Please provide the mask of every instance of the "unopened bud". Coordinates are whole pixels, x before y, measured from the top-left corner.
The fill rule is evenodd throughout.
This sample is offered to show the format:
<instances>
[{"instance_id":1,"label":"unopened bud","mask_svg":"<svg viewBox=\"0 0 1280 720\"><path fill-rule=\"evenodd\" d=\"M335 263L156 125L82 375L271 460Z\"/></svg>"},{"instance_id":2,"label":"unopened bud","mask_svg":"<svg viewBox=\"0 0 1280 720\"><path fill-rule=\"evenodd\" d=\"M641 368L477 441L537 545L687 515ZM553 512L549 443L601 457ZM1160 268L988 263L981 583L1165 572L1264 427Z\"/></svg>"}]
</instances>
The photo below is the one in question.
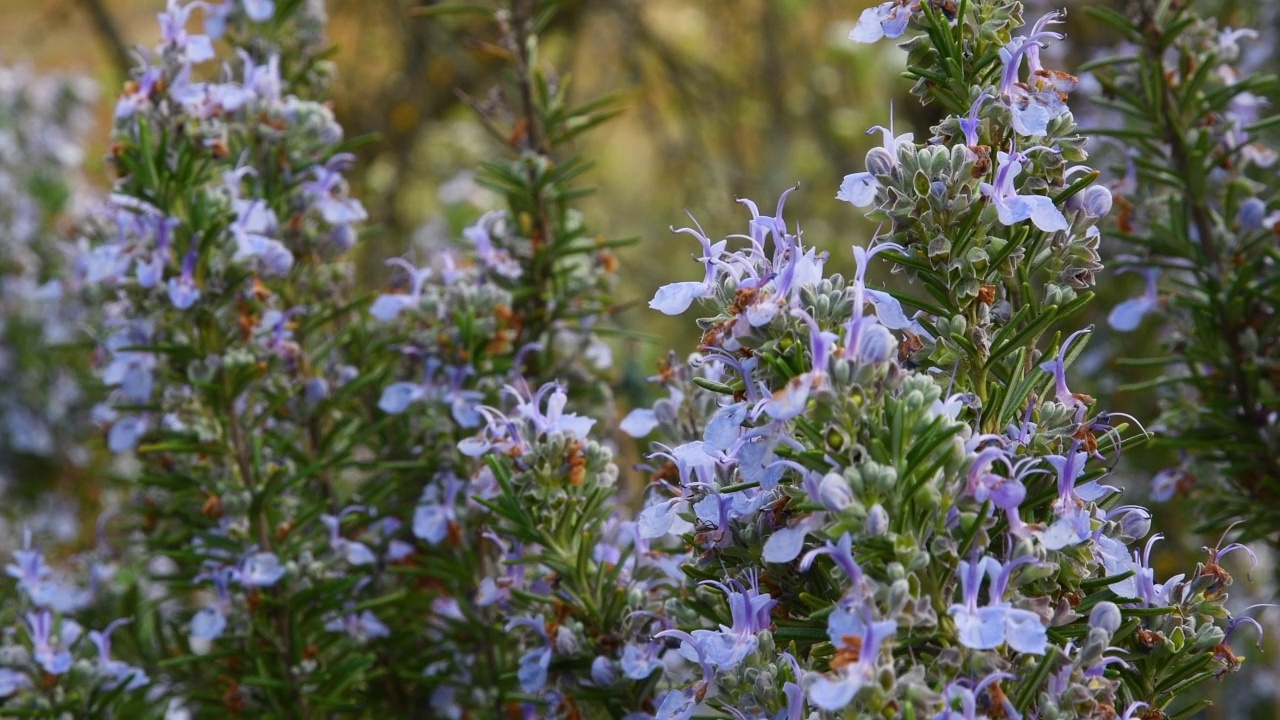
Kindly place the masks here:
<instances>
[{"instance_id":1,"label":"unopened bud","mask_svg":"<svg viewBox=\"0 0 1280 720\"><path fill-rule=\"evenodd\" d=\"M591 676L592 680L597 686L604 687L613 685L617 678L617 674L612 660L604 655L599 655L594 660L591 667Z\"/></svg>"},{"instance_id":2,"label":"unopened bud","mask_svg":"<svg viewBox=\"0 0 1280 720\"><path fill-rule=\"evenodd\" d=\"M1122 622L1122 616L1119 608L1115 603L1108 601L1102 601L1095 606L1089 614L1089 627L1103 629L1109 634L1115 633L1119 628Z\"/></svg>"},{"instance_id":3,"label":"unopened bud","mask_svg":"<svg viewBox=\"0 0 1280 720\"><path fill-rule=\"evenodd\" d=\"M841 474L832 472L825 475L819 485L819 500L824 507L833 512L839 512L848 507L853 501L853 495L847 481Z\"/></svg>"},{"instance_id":4,"label":"unopened bud","mask_svg":"<svg viewBox=\"0 0 1280 720\"><path fill-rule=\"evenodd\" d=\"M1255 230L1260 228L1263 222L1266 211L1266 206L1264 202L1257 198L1250 198L1242 203L1237 216L1237 222L1241 229L1246 230Z\"/></svg>"},{"instance_id":5,"label":"unopened bud","mask_svg":"<svg viewBox=\"0 0 1280 720\"><path fill-rule=\"evenodd\" d=\"M562 624L557 631L555 641L556 651L561 654L566 655L572 655L577 653L579 649L579 644L577 639L573 632Z\"/></svg>"},{"instance_id":6,"label":"unopened bud","mask_svg":"<svg viewBox=\"0 0 1280 720\"><path fill-rule=\"evenodd\" d=\"M1151 522L1151 518L1150 513L1145 510L1138 509L1128 511L1121 519L1120 524L1121 532L1126 536L1131 538L1138 539L1145 537L1150 530Z\"/></svg>"},{"instance_id":7,"label":"unopened bud","mask_svg":"<svg viewBox=\"0 0 1280 720\"><path fill-rule=\"evenodd\" d=\"M864 323L861 330L859 353L861 360L867 364L880 364L889 360L897 349L898 343L891 331L878 323Z\"/></svg>"},{"instance_id":8,"label":"unopened bud","mask_svg":"<svg viewBox=\"0 0 1280 720\"><path fill-rule=\"evenodd\" d=\"M1110 212L1113 202L1111 192L1105 187L1098 185L1092 185L1081 193L1082 203L1082 208L1087 216L1093 218L1101 218Z\"/></svg>"},{"instance_id":9,"label":"unopened bud","mask_svg":"<svg viewBox=\"0 0 1280 720\"><path fill-rule=\"evenodd\" d=\"M868 151L865 160L865 164L867 171L873 175L888 175L896 164L896 160L887 150L882 147L875 147Z\"/></svg>"},{"instance_id":10,"label":"unopened bud","mask_svg":"<svg viewBox=\"0 0 1280 720\"><path fill-rule=\"evenodd\" d=\"M865 526L865 531L867 535L875 537L883 535L887 532L889 524L889 517L887 512L881 504L877 503L869 509Z\"/></svg>"},{"instance_id":11,"label":"unopened bud","mask_svg":"<svg viewBox=\"0 0 1280 720\"><path fill-rule=\"evenodd\" d=\"M319 403L328 397L329 393L329 387L327 382L324 378L316 377L312 377L305 383L304 394L307 404L314 405Z\"/></svg>"}]
</instances>

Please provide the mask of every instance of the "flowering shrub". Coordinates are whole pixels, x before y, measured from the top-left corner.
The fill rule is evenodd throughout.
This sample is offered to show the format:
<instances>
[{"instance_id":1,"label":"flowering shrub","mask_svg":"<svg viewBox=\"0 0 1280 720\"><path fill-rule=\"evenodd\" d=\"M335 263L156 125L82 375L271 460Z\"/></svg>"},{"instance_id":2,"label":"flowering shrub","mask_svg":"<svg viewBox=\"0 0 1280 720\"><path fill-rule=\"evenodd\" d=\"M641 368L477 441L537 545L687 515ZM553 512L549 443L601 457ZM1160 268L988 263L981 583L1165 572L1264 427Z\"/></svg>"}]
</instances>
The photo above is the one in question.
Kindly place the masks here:
<instances>
[{"instance_id":1,"label":"flowering shrub","mask_svg":"<svg viewBox=\"0 0 1280 720\"><path fill-rule=\"evenodd\" d=\"M117 180L92 222L76 270L95 309L96 364L107 399L94 411L111 452L135 458L127 508L102 520L96 548L56 571L30 535L7 569L18 590L4 607L12 626L0 657L0 699L21 716L305 717L326 716L737 718L1189 717L1199 706L1178 701L1187 688L1239 666L1227 636L1249 618L1228 616L1222 558L1245 546L1222 543L1187 573L1159 579L1151 563L1150 515L1103 481L1132 432L1127 418L1070 389L1069 372L1090 331L1054 331L1086 305L1100 264L1098 223L1112 209L1066 103L1076 79L1041 65L1040 49L1061 38L1052 12L1022 31L1019 4L984 0L951 8L890 2L864 11L853 40L904 37L915 94L946 114L923 143L890 127L836 196L882 223L874 238L853 247L854 277L825 273L827 259L783 218L788 190L769 216L749 200L747 232L715 240L700 228L687 229L703 278L660 287L649 306L672 316L699 309L700 344L686 362L673 352L654 378L665 397L617 419L606 383L615 258L573 207L585 162L568 154L568 143L613 112L605 101L569 105L564 80L542 69L536 49L554 5L528 0L468 9L490 19L509 77L477 110L508 156L485 165L479 180L505 203L465 229L462 249L388 261L390 289L364 298L355 288L348 256L368 215L344 179L353 157L326 105L320 8L300 2L171 3L161 15L162 42L117 102L110 161ZM651 442L644 507L634 514L621 503L613 428ZM895 294L868 277L884 261L925 292Z\"/></svg>"},{"instance_id":2,"label":"flowering shrub","mask_svg":"<svg viewBox=\"0 0 1280 720\"><path fill-rule=\"evenodd\" d=\"M1276 424L1275 368L1280 351L1272 322L1277 302L1274 258L1280 215L1274 206L1276 154L1264 134L1276 124L1276 116L1264 117L1265 94L1275 88L1275 77L1257 72L1268 47L1252 29L1223 27L1181 9L1165 9L1150 3L1137 3L1132 20L1101 9L1095 15L1116 28L1135 52L1097 62L1096 75L1107 96L1102 102L1124 120L1116 129L1098 131L1124 139L1129 148L1124 175L1118 185L1121 207L1109 229L1138 254L1122 266L1144 276L1142 292L1113 310L1108 321L1117 332L1133 332L1150 316L1158 316L1171 353L1142 361L1168 367L1158 382L1164 403L1160 432L1167 444L1183 451L1183 463L1155 475L1152 496L1163 501L1179 493L1191 493L1210 510L1203 518L1205 529L1220 529L1243 519L1245 536L1274 539L1279 522L1273 501L1280 486ZM1141 92L1139 82L1154 83Z\"/></svg>"},{"instance_id":3,"label":"flowering shrub","mask_svg":"<svg viewBox=\"0 0 1280 720\"><path fill-rule=\"evenodd\" d=\"M36 75L29 67L0 67L0 374L6 379L0 390L0 476L5 484L48 478L48 470L40 468L59 459L85 464L87 454L83 446L85 394L81 388L85 367L72 361L70 346L80 338L77 324L80 308L70 299L64 269L68 247L66 235L71 218L82 211L86 192L78 173L84 154L81 143L90 118L89 106L94 96L92 85L84 78Z\"/></svg>"}]
</instances>

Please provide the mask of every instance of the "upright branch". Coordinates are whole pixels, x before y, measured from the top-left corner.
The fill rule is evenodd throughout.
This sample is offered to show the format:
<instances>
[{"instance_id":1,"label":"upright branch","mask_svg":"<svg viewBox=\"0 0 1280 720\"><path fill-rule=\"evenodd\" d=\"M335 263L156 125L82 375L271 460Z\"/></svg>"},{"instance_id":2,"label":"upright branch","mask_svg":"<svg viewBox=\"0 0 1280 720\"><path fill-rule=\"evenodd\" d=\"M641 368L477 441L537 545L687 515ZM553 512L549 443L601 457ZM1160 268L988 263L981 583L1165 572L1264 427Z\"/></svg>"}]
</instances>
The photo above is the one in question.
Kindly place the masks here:
<instances>
[{"instance_id":1,"label":"upright branch","mask_svg":"<svg viewBox=\"0 0 1280 720\"><path fill-rule=\"evenodd\" d=\"M1275 434L1277 345L1273 310L1280 299L1271 280L1278 214L1267 210L1267 199L1277 187L1270 169L1276 157L1263 136L1275 119L1262 117L1263 94L1275 87L1275 78L1241 66L1244 47L1258 35L1249 29L1218 29L1213 19L1198 15L1193 4L1134 2L1127 17L1102 9L1092 11L1139 47L1139 54L1099 61L1096 73L1106 94L1098 102L1122 117L1118 127L1096 131L1122 138L1128 146L1126 176L1117 186L1123 210L1109 230L1138 253L1125 264L1147 276L1143 294L1116 307L1109 320L1114 330L1134 332L1152 312L1163 316L1162 330L1172 353L1161 361L1171 379L1158 382L1164 407L1160 443L1183 452L1183 462L1156 475L1152 492L1160 499L1187 492L1206 501L1210 510L1200 528L1222 530L1238 519L1247 519L1245 536L1280 539L1274 501L1280 491L1280 451ZM1223 482L1232 492L1218 492Z\"/></svg>"}]
</instances>

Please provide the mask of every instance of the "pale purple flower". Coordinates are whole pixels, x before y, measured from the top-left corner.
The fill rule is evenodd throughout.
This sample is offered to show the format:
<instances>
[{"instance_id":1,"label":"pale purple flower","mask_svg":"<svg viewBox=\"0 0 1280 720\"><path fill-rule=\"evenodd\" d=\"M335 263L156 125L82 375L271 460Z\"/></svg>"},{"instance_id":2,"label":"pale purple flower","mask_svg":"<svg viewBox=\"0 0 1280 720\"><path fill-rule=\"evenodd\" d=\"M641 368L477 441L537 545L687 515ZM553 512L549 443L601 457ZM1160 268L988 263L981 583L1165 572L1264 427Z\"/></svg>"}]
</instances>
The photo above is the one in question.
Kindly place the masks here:
<instances>
[{"instance_id":1,"label":"pale purple flower","mask_svg":"<svg viewBox=\"0 0 1280 720\"><path fill-rule=\"evenodd\" d=\"M453 474L445 474L443 478L443 490L436 484L431 484L424 490L424 494L415 511L413 523L413 535L433 545L439 544L447 536L450 525L456 522L456 496L465 484Z\"/></svg>"},{"instance_id":2,"label":"pale purple flower","mask_svg":"<svg viewBox=\"0 0 1280 720\"><path fill-rule=\"evenodd\" d=\"M841 605L828 618L828 635L836 650L836 656L832 663L832 674L815 676L807 691L810 703L821 709L834 712L845 708L863 687L872 684L875 680L877 662L882 644L896 633L896 623L892 620L875 621L869 604L861 604L855 610ZM855 660L842 657L841 652L852 650Z\"/></svg>"},{"instance_id":3,"label":"pale purple flower","mask_svg":"<svg viewBox=\"0 0 1280 720\"><path fill-rule=\"evenodd\" d=\"M270 275L279 276L286 274L292 266L294 259L292 254L281 242L270 237L276 231L277 223L276 215L263 200L235 200L233 204L236 210L236 217L228 228L236 245L236 251L232 259L241 260L252 258L260 261L265 272Z\"/></svg>"},{"instance_id":4,"label":"pale purple flower","mask_svg":"<svg viewBox=\"0 0 1280 720\"><path fill-rule=\"evenodd\" d=\"M858 23L850 33L848 38L859 43L874 43L883 38L896 39L903 34L914 14L912 8L919 5L908 0L892 0L864 10L860 15Z\"/></svg>"},{"instance_id":5,"label":"pale purple flower","mask_svg":"<svg viewBox=\"0 0 1280 720\"><path fill-rule=\"evenodd\" d=\"M478 264L490 272L511 280L519 279L523 273L523 266L506 251L493 245L491 230L506 219L506 211L491 211L483 215L477 222L463 230L463 236L474 245L474 256Z\"/></svg>"},{"instance_id":6,"label":"pale purple flower","mask_svg":"<svg viewBox=\"0 0 1280 720\"><path fill-rule=\"evenodd\" d=\"M654 410L647 408L636 408L629 412L619 424L619 429L634 438L643 438L655 430L659 423Z\"/></svg>"},{"instance_id":7,"label":"pale purple flower","mask_svg":"<svg viewBox=\"0 0 1280 720\"><path fill-rule=\"evenodd\" d=\"M713 245L707 236L700 231L689 228L685 228L674 231L692 235L698 239L703 249L703 256L699 259L706 267L703 281L677 282L660 287L648 307L668 315L679 315L686 311L694 300L712 295L716 288L716 275L715 264L727 245L727 240L721 240Z\"/></svg>"},{"instance_id":8,"label":"pale purple flower","mask_svg":"<svg viewBox=\"0 0 1280 720\"><path fill-rule=\"evenodd\" d=\"M850 203L856 207L865 207L873 203L880 184L873 171L867 171L845 175L836 198ZM895 162L901 146L912 143L914 137L913 133L905 133L901 135L895 135L893 130L892 107L889 127L873 126L867 130L867 135L879 131L882 135L882 148L885 154ZM871 8L863 12L863 19L867 18L869 13L873 13L878 8ZM879 7L896 4L891 2Z\"/></svg>"},{"instance_id":9,"label":"pale purple flower","mask_svg":"<svg viewBox=\"0 0 1280 720\"><path fill-rule=\"evenodd\" d=\"M1150 555L1153 544L1165 537L1161 534L1157 533L1149 539L1141 555L1135 550L1133 554L1134 567L1136 574L1133 579L1136 592L1136 598L1146 606L1166 606L1173 603L1172 594L1186 574L1181 574L1174 576L1161 585L1154 582L1154 570L1150 564Z\"/></svg>"},{"instance_id":10,"label":"pale purple flower","mask_svg":"<svg viewBox=\"0 0 1280 720\"><path fill-rule=\"evenodd\" d=\"M115 106L114 115L117 121L129 119L136 113L143 110L150 105L152 92L154 92L163 76L163 70L158 67L146 67L136 81L121 94Z\"/></svg>"},{"instance_id":11,"label":"pale purple flower","mask_svg":"<svg viewBox=\"0 0 1280 720\"><path fill-rule=\"evenodd\" d=\"M1159 268L1147 268L1140 271L1145 279L1144 290L1139 296L1126 300L1116 305L1108 316L1108 324L1115 330L1119 332L1130 332L1137 329L1146 315L1158 309L1160 301L1157 284L1160 273Z\"/></svg>"},{"instance_id":12,"label":"pale purple flower","mask_svg":"<svg viewBox=\"0 0 1280 720\"><path fill-rule=\"evenodd\" d=\"M215 54L210 38L205 35L190 35L185 28L191 13L197 7L204 6L203 2L194 2L184 5L177 0L168 0L167 10L158 15L161 30L162 44L159 51L173 54L177 62L185 64L200 63L214 58Z\"/></svg>"},{"instance_id":13,"label":"pale purple flower","mask_svg":"<svg viewBox=\"0 0 1280 720\"><path fill-rule=\"evenodd\" d=\"M390 628L378 619L376 615L369 609L358 613L351 613L332 618L325 623L325 629L334 632L344 632L358 643L363 644L370 640L390 636Z\"/></svg>"},{"instance_id":14,"label":"pale purple flower","mask_svg":"<svg viewBox=\"0 0 1280 720\"><path fill-rule=\"evenodd\" d=\"M569 398L562 386L555 382L543 385L537 392L526 398L524 393L514 386L507 386L506 390L518 399L517 411L520 416L531 422L538 434L548 434L558 432L569 433L579 440L586 439L595 420L572 413L563 412ZM545 412L542 408L545 399Z\"/></svg>"},{"instance_id":15,"label":"pale purple flower","mask_svg":"<svg viewBox=\"0 0 1280 720\"><path fill-rule=\"evenodd\" d=\"M1064 35L1046 29L1048 25L1062 22L1060 13L1055 11L1046 14L1034 24L1028 36L1014 38L1000 50L1000 58L1005 63L999 91L1012 112L1012 125L1018 134L1029 137L1046 134L1049 122L1067 113L1068 109L1061 97L1075 88L1077 84L1075 78L1063 73L1044 71L1039 62L1039 50L1053 40L1061 40ZM1018 82L1024 58L1030 70L1028 82Z\"/></svg>"},{"instance_id":16,"label":"pale purple flower","mask_svg":"<svg viewBox=\"0 0 1280 720\"><path fill-rule=\"evenodd\" d=\"M425 384L401 381L392 384L385 388L378 402L378 408L389 414L400 414L406 411L410 405L423 399L427 396L427 389Z\"/></svg>"},{"instance_id":17,"label":"pale purple flower","mask_svg":"<svg viewBox=\"0 0 1280 720\"><path fill-rule=\"evenodd\" d=\"M150 681L144 670L119 660L112 660L110 656L111 642L111 635L117 627L132 621L123 617L110 623L102 632L90 631L88 636L98 649L99 653L98 671L107 678L105 689L110 690L123 686L126 691L136 690L148 685Z\"/></svg>"},{"instance_id":18,"label":"pale purple flower","mask_svg":"<svg viewBox=\"0 0 1280 720\"><path fill-rule=\"evenodd\" d=\"M199 610L192 618L190 626L190 634L192 638L207 641L214 640L224 632L227 624L226 614L230 608L230 598L228 582L236 573L235 568L225 567L201 576L202 579L211 579L214 585L215 597L214 603Z\"/></svg>"},{"instance_id":19,"label":"pale purple flower","mask_svg":"<svg viewBox=\"0 0 1280 720\"><path fill-rule=\"evenodd\" d=\"M6 698L11 696L31 685L31 681L26 675L13 670L9 668L0 668L0 698Z\"/></svg>"},{"instance_id":20,"label":"pale purple flower","mask_svg":"<svg viewBox=\"0 0 1280 720\"><path fill-rule=\"evenodd\" d=\"M362 506L352 506L344 509L336 515L322 514L319 519L329 529L329 543L334 552L349 564L355 566L373 564L376 560L376 556L370 548L363 543L345 539L340 534L342 518L350 514L365 510Z\"/></svg>"},{"instance_id":21,"label":"pale purple flower","mask_svg":"<svg viewBox=\"0 0 1280 720\"><path fill-rule=\"evenodd\" d=\"M45 671L53 675L61 675L71 669L72 657L69 649L81 635L81 626L73 620L64 617L57 621L48 609L26 614L29 637L33 645L33 656Z\"/></svg>"},{"instance_id":22,"label":"pale purple flower","mask_svg":"<svg viewBox=\"0 0 1280 720\"><path fill-rule=\"evenodd\" d=\"M239 566L238 580L243 587L271 587L285 575L285 569L276 555L272 552L260 551L247 554Z\"/></svg>"},{"instance_id":23,"label":"pale purple flower","mask_svg":"<svg viewBox=\"0 0 1280 720\"><path fill-rule=\"evenodd\" d=\"M1092 325L1073 333L1063 342L1055 359L1041 363L1041 369L1053 375L1055 380L1055 399L1068 409L1075 412L1077 422L1081 421L1088 406L1084 400L1070 390L1066 383L1065 373L1066 359L1070 348L1077 338L1087 335L1092 331Z\"/></svg>"},{"instance_id":24,"label":"pale purple flower","mask_svg":"<svg viewBox=\"0 0 1280 720\"><path fill-rule=\"evenodd\" d=\"M1043 654L1048 643L1046 630L1039 616L1033 612L1015 608L1003 599L1013 569L1023 564L1034 562L1034 558L1027 556L1019 557L1003 564L988 555L980 560L961 561L959 573L963 602L951 606L948 611L955 623L959 642L966 647L978 650L993 649L1007 643L1010 648L1018 652L1030 654ZM990 577L989 600L987 606L979 606L978 597L984 572Z\"/></svg>"},{"instance_id":25,"label":"pale purple flower","mask_svg":"<svg viewBox=\"0 0 1280 720\"><path fill-rule=\"evenodd\" d=\"M1008 673L995 672L989 675L970 688L971 681L964 679L953 681L947 685L943 692L944 709L932 718L934 720L985 720L989 715L978 713L977 699L987 687L1002 680L1011 680L1016 678ZM1003 702L1005 712L1003 717L1016 718L1021 717L1006 696Z\"/></svg>"},{"instance_id":26,"label":"pale purple flower","mask_svg":"<svg viewBox=\"0 0 1280 720\"><path fill-rule=\"evenodd\" d=\"M721 625L718 630L697 629L691 632L690 639L680 645L680 654L692 662L705 662L721 671L731 671L757 649L759 634L771 628L770 610L778 603L767 593L760 594L754 575L749 586L737 591L716 581L706 581L702 584L714 586L724 592L730 611L732 626Z\"/></svg>"},{"instance_id":27,"label":"pale purple flower","mask_svg":"<svg viewBox=\"0 0 1280 720\"><path fill-rule=\"evenodd\" d=\"M109 450L114 453L122 453L133 449L137 446L138 440L149 430L149 418L145 415L121 417L113 422L108 432L107 445Z\"/></svg>"},{"instance_id":28,"label":"pale purple flower","mask_svg":"<svg viewBox=\"0 0 1280 720\"><path fill-rule=\"evenodd\" d=\"M324 220L331 225L348 225L366 220L368 215L363 206L358 200L346 196L346 187L342 172L354 161L354 156L346 153L338 153L322 165L313 168L314 179L303 183L303 190L309 197Z\"/></svg>"},{"instance_id":29,"label":"pale purple flower","mask_svg":"<svg viewBox=\"0 0 1280 720\"><path fill-rule=\"evenodd\" d=\"M991 200L1001 223L1008 226L1030 219L1037 228L1045 232L1054 232L1068 229L1070 225L1063 214L1054 204L1052 198L1042 195L1019 195L1015 186L1016 178L1022 171L1026 158L1025 154L1018 152L1011 154L1000 151L997 155L999 163L994 184L981 183L979 187L982 194Z\"/></svg>"},{"instance_id":30,"label":"pale purple flower","mask_svg":"<svg viewBox=\"0 0 1280 720\"><path fill-rule=\"evenodd\" d=\"M517 627L526 627L533 630L540 637L541 643L527 652L520 658L517 676L521 689L527 693L536 693L545 686L552 654L552 646L546 631L543 619L540 615L513 619L505 626L504 631L509 633Z\"/></svg>"},{"instance_id":31,"label":"pale purple flower","mask_svg":"<svg viewBox=\"0 0 1280 720\"><path fill-rule=\"evenodd\" d=\"M201 292L195 283L194 276L195 263L198 257L197 247L192 247L190 251L185 255L180 276L168 279L168 295L175 308L182 310L188 309L201 297Z\"/></svg>"},{"instance_id":32,"label":"pale purple flower","mask_svg":"<svg viewBox=\"0 0 1280 720\"><path fill-rule=\"evenodd\" d=\"M982 105L993 96L989 93L983 91L971 106L967 116L959 119L959 126L965 137L967 146L974 147L980 145L980 139L978 133L978 129L981 123L979 116Z\"/></svg>"},{"instance_id":33,"label":"pale purple flower","mask_svg":"<svg viewBox=\"0 0 1280 720\"><path fill-rule=\"evenodd\" d=\"M620 664L625 676L634 680L645 680L655 672L663 668L663 663L659 658L662 648L661 643L636 643L632 642L624 646Z\"/></svg>"},{"instance_id":34,"label":"pale purple flower","mask_svg":"<svg viewBox=\"0 0 1280 720\"><path fill-rule=\"evenodd\" d=\"M27 592L38 586L48 577L52 574L52 570L47 564L41 550L33 547L31 527L24 527L22 549L13 551L14 563L6 566L6 573L11 577L17 579L19 588Z\"/></svg>"},{"instance_id":35,"label":"pale purple flower","mask_svg":"<svg viewBox=\"0 0 1280 720\"><path fill-rule=\"evenodd\" d=\"M826 520L822 512L804 516L773 532L765 543L762 556L766 562L777 563L789 563L800 555L808 534L821 528Z\"/></svg>"},{"instance_id":36,"label":"pale purple flower","mask_svg":"<svg viewBox=\"0 0 1280 720\"><path fill-rule=\"evenodd\" d=\"M799 568L802 572L807 572L817 557L825 555L830 557L850 581L849 587L845 593L861 593L864 589L865 578L862 569L852 554L852 536L846 531L841 536L836 543L828 541L821 547L816 548L805 554L800 563Z\"/></svg>"}]
</instances>

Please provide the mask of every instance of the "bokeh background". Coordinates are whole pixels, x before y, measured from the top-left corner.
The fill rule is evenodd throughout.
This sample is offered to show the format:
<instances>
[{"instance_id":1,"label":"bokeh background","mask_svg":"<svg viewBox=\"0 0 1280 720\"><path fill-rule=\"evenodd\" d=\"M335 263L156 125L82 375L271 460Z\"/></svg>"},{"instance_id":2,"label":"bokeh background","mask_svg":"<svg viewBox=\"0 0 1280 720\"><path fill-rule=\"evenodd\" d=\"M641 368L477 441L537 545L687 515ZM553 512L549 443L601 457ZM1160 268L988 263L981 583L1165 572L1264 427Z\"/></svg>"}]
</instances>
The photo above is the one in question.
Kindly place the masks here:
<instances>
[{"instance_id":1,"label":"bokeh background","mask_svg":"<svg viewBox=\"0 0 1280 720\"><path fill-rule=\"evenodd\" d=\"M861 169L864 152L881 141L866 128L893 122L896 131L924 134L937 118L908 95L909 83L900 77L904 55L891 44L855 45L846 38L865 2L826 0L568 0L541 48L544 66L557 68L578 101L613 93L621 115L586 137L577 151L597 162L588 179L598 192L581 204L590 227L605 238L637 237L638 243L622 250L617 325L636 333L614 346L619 394L627 404L643 401L646 378L669 348L688 353L697 340L692 323L659 315L645 307L656 286L699 275L690 238L670 231L695 220L715 237L744 230L747 211L734 200L748 197L771 209L781 191L798 184L785 215L800 224L807 242L829 250L835 270L851 270L850 244L865 244L876 228L856 209L833 198L844 174ZM484 99L501 67L470 21L421 16L417 0L330 0L334 109L350 137L366 136L353 182L376 224L363 238L359 277L372 290L390 276L378 260L398 253L416 257L458 237L460 228L497 200L475 184L471 170L496 147L463 98ZM0 0L0 64L84 76L97 91L83 145L85 185L101 190L109 186L102 163L114 97L136 60L133 48L157 43L155 16L164 0ZM1148 378L1119 359L1157 355L1161 339L1151 334L1109 335L1104 320L1110 306L1139 291L1140 279L1105 273L1089 321L1098 327L1089 350L1074 369L1074 388L1101 398L1102 406L1155 420L1155 398L1123 386ZM93 475L72 463L55 463L3 479L9 497L25 498L24 523L36 516L72 543L94 516L82 510L95 505ZM1280 627L1271 620L1263 652L1249 652L1246 671L1209 690L1215 703L1205 718L1280 718ZM1166 533L1156 574L1165 578L1218 540L1194 535L1196 508L1178 501L1156 506L1155 526ZM1072 3L1068 9L1068 42L1046 52L1046 65L1069 69L1112 48L1114 40ZM1276 599L1276 562L1259 547L1261 564L1247 581L1247 565L1232 564L1238 607ZM1131 494L1146 497L1149 478L1173 459L1138 448L1124 456L1115 473ZM1231 26L1280 22L1275 0L1217 5ZM1082 124L1109 122L1078 96L1071 104ZM16 524L3 523L0 545L13 546ZM1058 5L1030 0L1028 17ZM1123 250L1109 247L1104 260Z\"/></svg>"}]
</instances>

